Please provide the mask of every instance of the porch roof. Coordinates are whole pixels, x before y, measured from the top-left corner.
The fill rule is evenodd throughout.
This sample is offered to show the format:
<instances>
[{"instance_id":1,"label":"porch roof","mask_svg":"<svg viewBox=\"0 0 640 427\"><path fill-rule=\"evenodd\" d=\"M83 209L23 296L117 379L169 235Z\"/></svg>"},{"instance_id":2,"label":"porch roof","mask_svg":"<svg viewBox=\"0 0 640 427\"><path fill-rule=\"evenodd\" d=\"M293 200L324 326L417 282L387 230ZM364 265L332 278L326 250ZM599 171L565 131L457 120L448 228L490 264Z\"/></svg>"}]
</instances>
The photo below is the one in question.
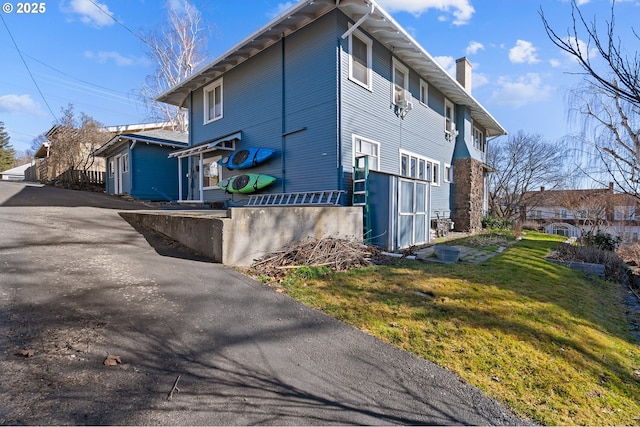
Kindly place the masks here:
<instances>
[{"instance_id":1,"label":"porch roof","mask_svg":"<svg viewBox=\"0 0 640 427\"><path fill-rule=\"evenodd\" d=\"M120 134L114 137L109 141L94 151L94 155L102 157L108 156L110 152L114 150L123 143L130 141L136 143L141 142L154 145L163 146L175 149L186 146L188 142L188 134L180 132L165 130L153 130L144 132Z\"/></svg>"},{"instance_id":2,"label":"porch roof","mask_svg":"<svg viewBox=\"0 0 640 427\"><path fill-rule=\"evenodd\" d=\"M487 110L458 82L384 10L373 0L302 0L281 14L210 63L157 98L158 101L180 106L184 106L190 92L216 79L226 72L289 35L337 8L360 26L364 30L390 50L394 55L418 72L421 77L435 85L447 98L460 105L464 105L469 108L474 119L487 129L487 136L502 135L508 133Z\"/></svg>"},{"instance_id":3,"label":"porch roof","mask_svg":"<svg viewBox=\"0 0 640 427\"><path fill-rule=\"evenodd\" d=\"M168 157L170 158L177 157L179 158L192 156L209 151L218 150L233 150L233 148L225 147L226 144L235 142L241 140L241 132L237 132L220 138L181 150L170 153Z\"/></svg>"}]
</instances>

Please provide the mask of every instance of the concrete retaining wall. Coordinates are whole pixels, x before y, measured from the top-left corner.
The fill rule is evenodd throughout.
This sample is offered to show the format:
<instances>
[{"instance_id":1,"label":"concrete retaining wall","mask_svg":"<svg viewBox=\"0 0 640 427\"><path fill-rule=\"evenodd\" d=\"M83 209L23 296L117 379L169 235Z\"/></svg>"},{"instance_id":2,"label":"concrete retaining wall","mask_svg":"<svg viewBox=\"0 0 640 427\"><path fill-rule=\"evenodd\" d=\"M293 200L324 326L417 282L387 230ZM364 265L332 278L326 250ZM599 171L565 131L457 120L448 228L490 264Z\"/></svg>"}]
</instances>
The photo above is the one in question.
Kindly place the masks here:
<instances>
[{"instance_id":1,"label":"concrete retaining wall","mask_svg":"<svg viewBox=\"0 0 640 427\"><path fill-rule=\"evenodd\" d=\"M282 207L230 208L225 213L197 214L185 212L122 212L122 216L160 232L172 238L217 262L232 266L248 266L256 259L266 254L277 250L293 241L311 237L319 238L331 237L362 241L362 232L363 228L361 207L312 207Z\"/></svg>"},{"instance_id":2,"label":"concrete retaining wall","mask_svg":"<svg viewBox=\"0 0 640 427\"><path fill-rule=\"evenodd\" d=\"M575 270L578 270L590 275L596 275L603 278L605 277L605 266L602 264L589 263L576 261L561 261L550 258L546 258L546 260L554 263L564 265L569 267Z\"/></svg>"}]
</instances>

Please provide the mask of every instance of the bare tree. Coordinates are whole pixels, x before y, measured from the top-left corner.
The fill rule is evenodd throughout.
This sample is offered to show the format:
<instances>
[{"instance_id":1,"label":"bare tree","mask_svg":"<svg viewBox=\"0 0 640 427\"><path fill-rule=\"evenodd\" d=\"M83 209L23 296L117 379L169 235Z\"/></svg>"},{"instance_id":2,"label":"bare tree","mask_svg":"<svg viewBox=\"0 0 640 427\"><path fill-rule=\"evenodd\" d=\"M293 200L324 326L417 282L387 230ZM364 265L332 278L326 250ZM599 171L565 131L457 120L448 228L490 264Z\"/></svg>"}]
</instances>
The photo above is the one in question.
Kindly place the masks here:
<instances>
[{"instance_id":1,"label":"bare tree","mask_svg":"<svg viewBox=\"0 0 640 427\"><path fill-rule=\"evenodd\" d=\"M166 23L162 28L149 32L144 38L145 42L149 48L147 54L156 66L155 72L147 77L145 83L140 90L139 94L145 103L153 119L170 123L173 129L185 132L188 128L188 119L186 109L154 101L157 97L192 74L194 70L206 60L207 35L208 31L202 20L200 12L187 0L180 2L168 2L168 18Z\"/></svg>"},{"instance_id":2,"label":"bare tree","mask_svg":"<svg viewBox=\"0 0 640 427\"><path fill-rule=\"evenodd\" d=\"M73 105L69 104L66 108L62 109L62 115L55 125L46 135L50 143L50 149L51 155L57 163L60 171L80 171L81 181L86 179L87 173L95 163L94 151L109 140L112 135L104 130L103 126L89 115L81 113L79 118L75 116Z\"/></svg>"},{"instance_id":3,"label":"bare tree","mask_svg":"<svg viewBox=\"0 0 640 427\"><path fill-rule=\"evenodd\" d=\"M546 186L550 189L561 187L564 181L565 150L558 144L545 141L539 134L528 134L521 131L508 137L495 140L490 149L487 156L487 164L496 171L489 175L489 205L492 215L504 218L517 219L525 202L524 198L526 193L538 189L542 186Z\"/></svg>"},{"instance_id":4,"label":"bare tree","mask_svg":"<svg viewBox=\"0 0 640 427\"><path fill-rule=\"evenodd\" d=\"M566 37L562 37L551 28L542 10L540 14L547 34L551 41L563 51L576 59L582 70L579 74L584 76L585 82L572 92L570 114L581 119L584 127L582 134L571 141L586 162L585 173L597 182L603 184L607 181L614 181L616 189L640 199L640 59L638 52L627 54L621 39L615 32L615 1L612 2L610 19L606 24L606 29L600 33L595 19L588 23L574 0L572 0L572 25L567 31ZM640 41L639 34L633 31L633 36Z\"/></svg>"}]
</instances>

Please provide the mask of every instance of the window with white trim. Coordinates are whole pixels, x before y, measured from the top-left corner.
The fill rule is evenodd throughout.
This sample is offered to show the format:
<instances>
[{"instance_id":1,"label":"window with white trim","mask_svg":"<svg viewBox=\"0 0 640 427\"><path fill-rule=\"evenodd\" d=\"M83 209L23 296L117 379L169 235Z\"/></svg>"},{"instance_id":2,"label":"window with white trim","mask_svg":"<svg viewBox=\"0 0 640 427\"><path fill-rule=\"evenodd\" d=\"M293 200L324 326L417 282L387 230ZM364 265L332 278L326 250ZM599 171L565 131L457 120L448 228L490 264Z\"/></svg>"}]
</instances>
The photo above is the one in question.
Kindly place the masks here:
<instances>
[{"instance_id":1,"label":"window with white trim","mask_svg":"<svg viewBox=\"0 0 640 427\"><path fill-rule=\"evenodd\" d=\"M372 40L364 35L361 31L356 30L349 35L349 79L372 91Z\"/></svg>"},{"instance_id":2,"label":"window with white trim","mask_svg":"<svg viewBox=\"0 0 640 427\"><path fill-rule=\"evenodd\" d=\"M110 159L109 162L109 168L108 166L109 172L109 177L114 177L115 163L113 159Z\"/></svg>"},{"instance_id":3,"label":"window with white trim","mask_svg":"<svg viewBox=\"0 0 640 427\"><path fill-rule=\"evenodd\" d=\"M223 172L224 168L220 166L217 162L222 158L221 154L216 156L203 158L203 189L209 189L218 188L218 184L223 178Z\"/></svg>"},{"instance_id":4,"label":"window with white trim","mask_svg":"<svg viewBox=\"0 0 640 427\"><path fill-rule=\"evenodd\" d=\"M425 106L428 106L428 85L424 80L420 80L420 103Z\"/></svg>"},{"instance_id":5,"label":"window with white trim","mask_svg":"<svg viewBox=\"0 0 640 427\"><path fill-rule=\"evenodd\" d=\"M124 173L128 173L129 169L129 155L128 153L124 153L122 157L122 172Z\"/></svg>"},{"instance_id":6,"label":"window with white trim","mask_svg":"<svg viewBox=\"0 0 640 427\"><path fill-rule=\"evenodd\" d=\"M222 78L214 82L204 88L204 124L210 123L223 117L223 80Z\"/></svg>"},{"instance_id":7,"label":"window with white trim","mask_svg":"<svg viewBox=\"0 0 640 427\"><path fill-rule=\"evenodd\" d=\"M453 182L453 167L449 164L445 163L444 166L443 182L449 183Z\"/></svg>"},{"instance_id":8,"label":"window with white trim","mask_svg":"<svg viewBox=\"0 0 640 427\"><path fill-rule=\"evenodd\" d=\"M403 107L410 101L409 84L409 69L402 64L393 57L392 82L393 80L392 91L392 104Z\"/></svg>"},{"instance_id":9,"label":"window with white trim","mask_svg":"<svg viewBox=\"0 0 640 427\"><path fill-rule=\"evenodd\" d=\"M439 173L440 163L431 159L402 150L400 152L400 175L404 177L429 181L434 185L440 185L439 178Z\"/></svg>"},{"instance_id":10,"label":"window with white trim","mask_svg":"<svg viewBox=\"0 0 640 427\"><path fill-rule=\"evenodd\" d=\"M379 170L379 143L353 135L353 142L354 164L355 164L355 157L368 156L368 166L369 170Z\"/></svg>"},{"instance_id":11,"label":"window with white trim","mask_svg":"<svg viewBox=\"0 0 640 427\"><path fill-rule=\"evenodd\" d=\"M456 136L455 121L455 115L453 103L447 99L445 99L445 112L444 116L445 122L445 136L450 142L454 140Z\"/></svg>"},{"instance_id":12,"label":"window with white trim","mask_svg":"<svg viewBox=\"0 0 640 427\"><path fill-rule=\"evenodd\" d=\"M474 126L473 129L473 142L474 148L475 148L482 152L486 152L486 141L484 135L484 134L481 130Z\"/></svg>"}]
</instances>

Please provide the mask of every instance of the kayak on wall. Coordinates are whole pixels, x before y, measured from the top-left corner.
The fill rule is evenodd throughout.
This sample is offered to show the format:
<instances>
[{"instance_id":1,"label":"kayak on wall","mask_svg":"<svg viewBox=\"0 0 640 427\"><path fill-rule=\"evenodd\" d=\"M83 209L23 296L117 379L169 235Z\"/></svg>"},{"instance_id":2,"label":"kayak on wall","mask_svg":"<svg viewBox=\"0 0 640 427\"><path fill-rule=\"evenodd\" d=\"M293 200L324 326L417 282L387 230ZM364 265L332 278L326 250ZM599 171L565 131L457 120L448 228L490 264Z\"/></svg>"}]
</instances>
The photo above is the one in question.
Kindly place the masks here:
<instances>
[{"instance_id":1,"label":"kayak on wall","mask_svg":"<svg viewBox=\"0 0 640 427\"><path fill-rule=\"evenodd\" d=\"M249 148L237 151L229 155L224 157L218 161L218 164L231 170L238 169L245 169L253 167L271 158L276 152L275 150L268 148Z\"/></svg>"},{"instance_id":2,"label":"kayak on wall","mask_svg":"<svg viewBox=\"0 0 640 427\"><path fill-rule=\"evenodd\" d=\"M269 175L248 173L248 174L237 175L223 180L219 182L218 186L226 191L230 193L243 193L243 194L255 192L275 182L276 178Z\"/></svg>"}]
</instances>

